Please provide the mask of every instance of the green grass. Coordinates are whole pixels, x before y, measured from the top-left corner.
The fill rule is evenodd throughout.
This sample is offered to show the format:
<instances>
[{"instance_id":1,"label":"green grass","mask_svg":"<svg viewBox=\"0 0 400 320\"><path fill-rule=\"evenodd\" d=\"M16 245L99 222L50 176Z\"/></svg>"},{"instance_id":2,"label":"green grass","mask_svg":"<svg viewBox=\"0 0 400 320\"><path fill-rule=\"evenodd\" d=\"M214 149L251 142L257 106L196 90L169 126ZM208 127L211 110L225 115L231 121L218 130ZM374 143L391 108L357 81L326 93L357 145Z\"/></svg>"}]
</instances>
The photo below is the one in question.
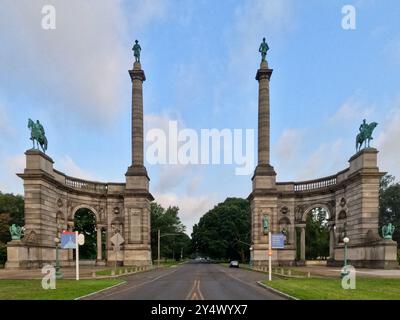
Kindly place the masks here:
<instances>
[{"instance_id":1,"label":"green grass","mask_svg":"<svg viewBox=\"0 0 400 320\"><path fill-rule=\"evenodd\" d=\"M0 280L0 300L71 300L123 282L123 281L116 279L102 279L98 280L57 280L55 290L50 289L46 290L42 288L41 280Z\"/></svg>"},{"instance_id":2,"label":"green grass","mask_svg":"<svg viewBox=\"0 0 400 320\"><path fill-rule=\"evenodd\" d=\"M356 289L343 289L341 285L341 279L325 278L313 278L305 279L291 278L289 279L275 279L271 282L267 281L262 281L267 285L280 291L302 300L400 300L400 279L356 278Z\"/></svg>"}]
</instances>

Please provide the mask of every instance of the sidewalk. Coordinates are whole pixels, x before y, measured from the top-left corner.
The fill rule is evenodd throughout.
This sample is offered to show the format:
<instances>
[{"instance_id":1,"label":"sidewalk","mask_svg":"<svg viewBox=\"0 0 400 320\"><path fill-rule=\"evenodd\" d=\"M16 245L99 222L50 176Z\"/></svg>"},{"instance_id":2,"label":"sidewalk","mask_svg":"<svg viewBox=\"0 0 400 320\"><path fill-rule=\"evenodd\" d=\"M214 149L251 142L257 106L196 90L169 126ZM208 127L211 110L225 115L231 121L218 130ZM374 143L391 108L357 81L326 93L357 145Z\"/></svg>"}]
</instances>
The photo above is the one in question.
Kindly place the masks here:
<instances>
[{"instance_id":1,"label":"sidewalk","mask_svg":"<svg viewBox=\"0 0 400 320\"><path fill-rule=\"evenodd\" d=\"M315 276L334 277L340 275L341 268L335 267L330 267L314 265L298 267L287 267L284 269L289 269L307 273L310 272L311 276ZM400 278L400 269L391 270L377 269L372 269L356 268L357 276L366 277L390 278Z\"/></svg>"},{"instance_id":2,"label":"sidewalk","mask_svg":"<svg viewBox=\"0 0 400 320\"><path fill-rule=\"evenodd\" d=\"M16 270L0 269L0 280L21 279L42 279L44 275L41 273L41 269ZM80 266L80 278L92 278L92 273L96 271L110 269L104 266L97 267L91 266ZM59 270L61 270L64 279L75 279L75 267L63 267Z\"/></svg>"}]
</instances>

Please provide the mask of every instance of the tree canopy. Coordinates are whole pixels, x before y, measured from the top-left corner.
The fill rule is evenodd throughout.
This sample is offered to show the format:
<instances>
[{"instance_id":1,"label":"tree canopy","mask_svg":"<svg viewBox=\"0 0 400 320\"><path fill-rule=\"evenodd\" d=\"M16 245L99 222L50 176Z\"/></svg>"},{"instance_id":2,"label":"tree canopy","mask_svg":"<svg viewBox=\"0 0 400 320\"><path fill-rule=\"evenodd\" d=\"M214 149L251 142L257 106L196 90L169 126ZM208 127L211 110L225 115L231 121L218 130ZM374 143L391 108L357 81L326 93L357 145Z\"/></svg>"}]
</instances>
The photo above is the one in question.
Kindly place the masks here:
<instances>
[{"instance_id":1,"label":"tree canopy","mask_svg":"<svg viewBox=\"0 0 400 320\"><path fill-rule=\"evenodd\" d=\"M85 208L81 208L75 213L74 222L74 230L84 234L85 238L85 242L83 246L80 246L79 251L79 255L80 259L85 259L92 260L96 259L97 255L97 240L96 219L95 214L90 210Z\"/></svg>"},{"instance_id":2,"label":"tree canopy","mask_svg":"<svg viewBox=\"0 0 400 320\"><path fill-rule=\"evenodd\" d=\"M151 205L151 236L152 258L156 261L158 252L158 230L160 230L161 237L160 244L160 255L162 258L166 258L179 260L181 256L186 257L191 253L191 244L189 236L185 232L185 227L182 223L179 217L179 208L175 206L165 209L155 201Z\"/></svg>"},{"instance_id":3,"label":"tree canopy","mask_svg":"<svg viewBox=\"0 0 400 320\"><path fill-rule=\"evenodd\" d=\"M395 226L395 230L393 236L393 240L397 241L399 247L400 243L400 184L395 182L395 177L387 174L381 179L380 186L380 197L379 201L380 209L379 207L380 217L380 227L390 222ZM381 234L381 227L379 231Z\"/></svg>"},{"instance_id":4,"label":"tree canopy","mask_svg":"<svg viewBox=\"0 0 400 320\"><path fill-rule=\"evenodd\" d=\"M247 200L239 198L228 198L222 203L220 203L201 217L199 223L193 226L192 241L194 250L199 254L213 258L226 259L237 259L245 262L249 258L250 238L251 230L250 225L251 221L250 210L250 206Z\"/></svg>"},{"instance_id":5,"label":"tree canopy","mask_svg":"<svg viewBox=\"0 0 400 320\"><path fill-rule=\"evenodd\" d=\"M320 208L315 208L308 215L306 221L306 252L305 252L307 260L321 259L326 259L329 255L329 229L327 223L327 213L324 209Z\"/></svg>"},{"instance_id":6,"label":"tree canopy","mask_svg":"<svg viewBox=\"0 0 400 320\"><path fill-rule=\"evenodd\" d=\"M0 265L4 264L6 260L6 243L10 241L11 239L9 231L9 227L13 224L16 224L20 226L24 226L24 199L21 195L7 194L0 192Z\"/></svg>"}]
</instances>

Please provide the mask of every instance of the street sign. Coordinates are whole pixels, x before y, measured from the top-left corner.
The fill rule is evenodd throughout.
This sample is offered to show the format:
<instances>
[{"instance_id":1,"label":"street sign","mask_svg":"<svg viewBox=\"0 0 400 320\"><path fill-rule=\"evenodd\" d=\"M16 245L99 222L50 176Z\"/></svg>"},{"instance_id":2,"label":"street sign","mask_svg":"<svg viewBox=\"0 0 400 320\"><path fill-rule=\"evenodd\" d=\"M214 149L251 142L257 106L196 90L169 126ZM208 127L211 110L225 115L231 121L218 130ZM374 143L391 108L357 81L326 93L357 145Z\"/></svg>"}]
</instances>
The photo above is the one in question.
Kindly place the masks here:
<instances>
[{"instance_id":1,"label":"street sign","mask_svg":"<svg viewBox=\"0 0 400 320\"><path fill-rule=\"evenodd\" d=\"M271 245L272 249L282 249L284 248L285 238L284 234L280 233L276 234L272 234L271 237Z\"/></svg>"},{"instance_id":2,"label":"street sign","mask_svg":"<svg viewBox=\"0 0 400 320\"><path fill-rule=\"evenodd\" d=\"M82 246L82 244L83 246L85 242L85 238L84 234L79 234L77 239L78 245Z\"/></svg>"},{"instance_id":3,"label":"street sign","mask_svg":"<svg viewBox=\"0 0 400 320\"><path fill-rule=\"evenodd\" d=\"M76 247L76 236L75 232L63 231L61 235L61 248L64 249L75 249Z\"/></svg>"},{"instance_id":4,"label":"street sign","mask_svg":"<svg viewBox=\"0 0 400 320\"><path fill-rule=\"evenodd\" d=\"M124 240L122 236L118 233L116 233L110 240L111 242L114 246L114 251L119 251L120 247L124 242Z\"/></svg>"},{"instance_id":5,"label":"street sign","mask_svg":"<svg viewBox=\"0 0 400 320\"><path fill-rule=\"evenodd\" d=\"M61 248L64 249L75 249L76 251L76 280L79 280L79 246L83 246L85 242L85 238L84 234L79 234L78 231L73 232L67 231L63 231L61 235Z\"/></svg>"}]
</instances>

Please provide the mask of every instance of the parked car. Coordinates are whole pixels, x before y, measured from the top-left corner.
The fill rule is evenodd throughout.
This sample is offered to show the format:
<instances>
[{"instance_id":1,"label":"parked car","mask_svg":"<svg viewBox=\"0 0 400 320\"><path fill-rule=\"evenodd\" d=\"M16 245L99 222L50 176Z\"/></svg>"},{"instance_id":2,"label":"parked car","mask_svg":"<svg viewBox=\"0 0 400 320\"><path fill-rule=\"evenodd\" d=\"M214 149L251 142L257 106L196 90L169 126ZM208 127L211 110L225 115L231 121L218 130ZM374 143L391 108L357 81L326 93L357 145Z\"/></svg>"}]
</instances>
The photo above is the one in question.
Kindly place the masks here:
<instances>
[{"instance_id":1,"label":"parked car","mask_svg":"<svg viewBox=\"0 0 400 320\"><path fill-rule=\"evenodd\" d=\"M239 262L234 260L235 261L231 261L229 265L230 268L239 268Z\"/></svg>"}]
</instances>

